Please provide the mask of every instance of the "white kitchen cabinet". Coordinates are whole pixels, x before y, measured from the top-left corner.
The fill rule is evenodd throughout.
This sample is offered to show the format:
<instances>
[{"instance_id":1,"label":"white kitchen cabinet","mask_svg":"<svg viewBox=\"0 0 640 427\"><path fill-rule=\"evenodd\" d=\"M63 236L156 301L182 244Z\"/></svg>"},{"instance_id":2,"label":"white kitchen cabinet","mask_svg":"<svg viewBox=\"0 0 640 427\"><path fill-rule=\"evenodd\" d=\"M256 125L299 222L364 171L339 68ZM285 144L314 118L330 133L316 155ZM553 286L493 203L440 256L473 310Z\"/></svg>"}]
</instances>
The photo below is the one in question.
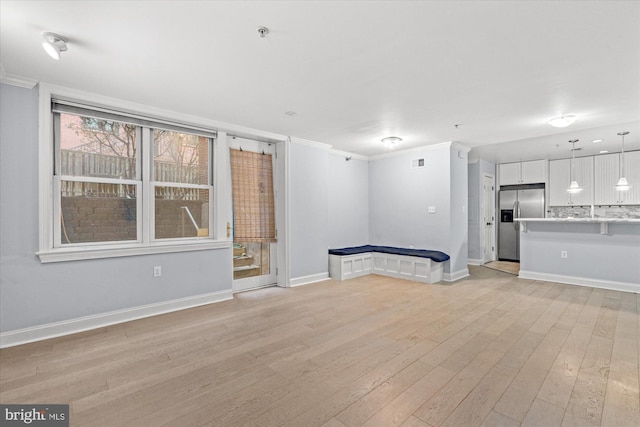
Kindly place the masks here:
<instances>
[{"instance_id":1,"label":"white kitchen cabinet","mask_svg":"<svg viewBox=\"0 0 640 427\"><path fill-rule=\"evenodd\" d=\"M521 178L521 166L520 162L516 163L508 163L499 165L499 185L515 185L520 184Z\"/></svg>"},{"instance_id":2,"label":"white kitchen cabinet","mask_svg":"<svg viewBox=\"0 0 640 427\"><path fill-rule=\"evenodd\" d=\"M526 184L531 183L542 183L546 182L546 160L537 160L533 161L521 162L521 175L522 183Z\"/></svg>"},{"instance_id":3,"label":"white kitchen cabinet","mask_svg":"<svg viewBox=\"0 0 640 427\"><path fill-rule=\"evenodd\" d=\"M627 180L631 187L629 191L622 192L615 190L615 186L620 176L621 155L618 153L595 156L595 205L627 205L640 204L640 151L625 152L624 159L624 173Z\"/></svg>"},{"instance_id":4,"label":"white kitchen cabinet","mask_svg":"<svg viewBox=\"0 0 640 427\"><path fill-rule=\"evenodd\" d=\"M581 193L571 194L566 191L570 184L571 180L571 159L554 160L549 162L549 206L568 206L589 205L593 204L594 198L594 158L591 156L578 158L574 159L574 167L573 178L583 189Z\"/></svg>"},{"instance_id":5,"label":"white kitchen cabinet","mask_svg":"<svg viewBox=\"0 0 640 427\"><path fill-rule=\"evenodd\" d=\"M533 161L499 164L499 181L500 185L516 185L523 184L544 183L546 180L546 160L537 160Z\"/></svg>"}]
</instances>

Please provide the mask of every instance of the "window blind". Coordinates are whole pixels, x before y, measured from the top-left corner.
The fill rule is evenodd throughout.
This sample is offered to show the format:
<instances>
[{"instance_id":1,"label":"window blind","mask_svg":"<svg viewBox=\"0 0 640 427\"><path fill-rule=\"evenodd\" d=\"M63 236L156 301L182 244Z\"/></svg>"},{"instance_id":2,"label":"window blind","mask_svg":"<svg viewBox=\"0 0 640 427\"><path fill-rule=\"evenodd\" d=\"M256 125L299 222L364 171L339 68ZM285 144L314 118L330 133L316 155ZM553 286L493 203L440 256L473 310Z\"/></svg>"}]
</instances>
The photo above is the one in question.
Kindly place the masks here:
<instances>
[{"instance_id":1,"label":"window blind","mask_svg":"<svg viewBox=\"0 0 640 427\"><path fill-rule=\"evenodd\" d=\"M234 240L246 242L276 242L276 237L273 180L272 155L234 149L230 149L234 218Z\"/></svg>"},{"instance_id":2,"label":"window blind","mask_svg":"<svg viewBox=\"0 0 640 427\"><path fill-rule=\"evenodd\" d=\"M72 101L60 99L52 99L52 113L66 113L99 119L108 120L148 127L184 133L189 133L211 138L216 138L216 132L211 130L188 124L173 122L168 120L152 117L147 117L138 114L122 111L116 111L105 107L86 105Z\"/></svg>"}]
</instances>

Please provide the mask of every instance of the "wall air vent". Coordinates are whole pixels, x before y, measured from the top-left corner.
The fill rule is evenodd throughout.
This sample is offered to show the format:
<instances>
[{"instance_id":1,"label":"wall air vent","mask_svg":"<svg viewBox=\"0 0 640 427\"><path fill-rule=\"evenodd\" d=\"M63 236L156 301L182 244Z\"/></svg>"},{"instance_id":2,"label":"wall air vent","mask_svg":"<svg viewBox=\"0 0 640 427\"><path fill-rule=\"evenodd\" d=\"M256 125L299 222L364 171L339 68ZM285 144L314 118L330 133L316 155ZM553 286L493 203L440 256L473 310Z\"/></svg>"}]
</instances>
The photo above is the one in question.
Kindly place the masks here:
<instances>
[{"instance_id":1,"label":"wall air vent","mask_svg":"<svg viewBox=\"0 0 640 427\"><path fill-rule=\"evenodd\" d=\"M419 158L421 159L413 159L412 162L412 168L417 168L424 167L425 163L424 162L424 158Z\"/></svg>"}]
</instances>

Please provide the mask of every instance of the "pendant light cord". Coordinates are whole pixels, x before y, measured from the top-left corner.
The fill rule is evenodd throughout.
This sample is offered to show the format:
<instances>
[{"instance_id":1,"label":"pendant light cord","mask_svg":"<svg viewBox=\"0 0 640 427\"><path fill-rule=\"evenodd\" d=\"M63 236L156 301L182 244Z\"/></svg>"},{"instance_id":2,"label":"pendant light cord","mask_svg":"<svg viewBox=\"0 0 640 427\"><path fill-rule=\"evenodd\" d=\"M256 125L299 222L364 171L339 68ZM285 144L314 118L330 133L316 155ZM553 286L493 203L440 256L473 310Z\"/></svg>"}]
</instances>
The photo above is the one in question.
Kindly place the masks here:
<instances>
[{"instance_id":1,"label":"pendant light cord","mask_svg":"<svg viewBox=\"0 0 640 427\"><path fill-rule=\"evenodd\" d=\"M624 139L625 135L623 133L622 138L622 148L620 160L621 162L621 176L624 177Z\"/></svg>"}]
</instances>

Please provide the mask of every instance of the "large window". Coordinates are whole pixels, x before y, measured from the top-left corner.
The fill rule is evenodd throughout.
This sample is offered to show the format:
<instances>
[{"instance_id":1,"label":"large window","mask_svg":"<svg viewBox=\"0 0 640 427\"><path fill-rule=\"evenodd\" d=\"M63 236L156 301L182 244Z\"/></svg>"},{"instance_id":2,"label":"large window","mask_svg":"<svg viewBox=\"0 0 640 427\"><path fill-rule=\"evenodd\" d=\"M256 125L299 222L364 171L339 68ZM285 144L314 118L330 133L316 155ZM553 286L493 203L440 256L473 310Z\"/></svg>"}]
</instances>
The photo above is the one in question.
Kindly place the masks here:
<instances>
[{"instance_id":1,"label":"large window","mask_svg":"<svg viewBox=\"0 0 640 427\"><path fill-rule=\"evenodd\" d=\"M119 245L142 246L162 242L213 238L211 231L213 189L212 182L212 146L215 134L206 131L140 117L54 100L52 104L54 129L53 206L53 248Z\"/></svg>"}]
</instances>

